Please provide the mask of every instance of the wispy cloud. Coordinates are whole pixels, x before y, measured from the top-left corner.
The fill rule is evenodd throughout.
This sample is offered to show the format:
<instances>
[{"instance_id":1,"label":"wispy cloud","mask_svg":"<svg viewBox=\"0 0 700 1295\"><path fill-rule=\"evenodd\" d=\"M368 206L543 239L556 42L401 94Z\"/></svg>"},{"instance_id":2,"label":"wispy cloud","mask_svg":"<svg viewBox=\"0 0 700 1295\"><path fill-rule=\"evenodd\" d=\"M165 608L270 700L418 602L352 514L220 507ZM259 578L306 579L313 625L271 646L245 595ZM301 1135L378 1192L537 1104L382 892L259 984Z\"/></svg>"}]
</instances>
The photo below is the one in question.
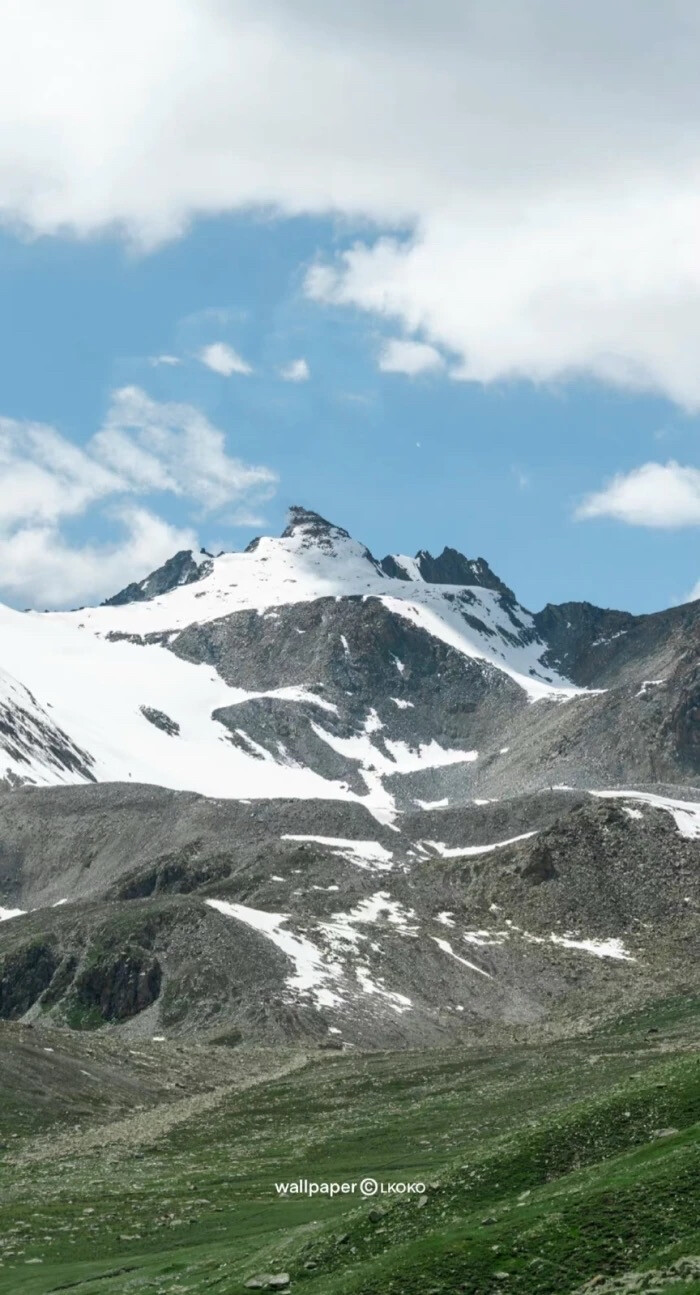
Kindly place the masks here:
<instances>
[{"instance_id":1,"label":"wispy cloud","mask_svg":"<svg viewBox=\"0 0 700 1295\"><path fill-rule=\"evenodd\" d=\"M607 517L632 525L668 529L700 525L700 470L671 461L665 464L650 462L623 474L618 474L599 491L589 494L578 507L575 516L580 519Z\"/></svg>"},{"instance_id":2,"label":"wispy cloud","mask_svg":"<svg viewBox=\"0 0 700 1295\"><path fill-rule=\"evenodd\" d=\"M279 376L285 381L297 383L307 381L310 377L310 369L308 363L305 358L299 358L290 362L279 370Z\"/></svg>"},{"instance_id":3,"label":"wispy cloud","mask_svg":"<svg viewBox=\"0 0 700 1295\"><path fill-rule=\"evenodd\" d=\"M229 378L232 374L249 375L253 372L252 366L243 359L229 344L220 341L204 346L197 356L205 366L214 372Z\"/></svg>"},{"instance_id":4,"label":"wispy cloud","mask_svg":"<svg viewBox=\"0 0 700 1295\"><path fill-rule=\"evenodd\" d=\"M174 355L165 353L150 357L149 363L154 367L164 366L173 367L180 365L182 362L180 358Z\"/></svg>"},{"instance_id":5,"label":"wispy cloud","mask_svg":"<svg viewBox=\"0 0 700 1295\"><path fill-rule=\"evenodd\" d=\"M103 426L81 447L50 426L0 418L0 585L11 594L53 605L110 592L116 580L133 578L174 551L195 542L194 524L207 515L216 525L235 524L236 512L254 514L256 504L273 493L277 476L267 467L246 463L228 452L225 434L191 404L155 401L137 386L114 391ZM70 543L62 528L69 519L81 518L98 504L123 536L108 546ZM181 527L172 526L157 515L153 498L165 493L177 497L192 520Z\"/></svg>"},{"instance_id":6,"label":"wispy cloud","mask_svg":"<svg viewBox=\"0 0 700 1295\"><path fill-rule=\"evenodd\" d=\"M277 479L268 467L250 465L227 453L225 434L213 425L199 409L187 403L154 401L139 387L126 387L115 392L103 427L90 444L93 453L120 476L127 488L136 491L160 489L197 501L206 509L215 510L243 497L252 490L270 486Z\"/></svg>"},{"instance_id":7,"label":"wispy cloud","mask_svg":"<svg viewBox=\"0 0 700 1295\"><path fill-rule=\"evenodd\" d=\"M517 465L512 465L511 471L517 485L520 490L528 490L532 482L531 474Z\"/></svg>"}]
</instances>

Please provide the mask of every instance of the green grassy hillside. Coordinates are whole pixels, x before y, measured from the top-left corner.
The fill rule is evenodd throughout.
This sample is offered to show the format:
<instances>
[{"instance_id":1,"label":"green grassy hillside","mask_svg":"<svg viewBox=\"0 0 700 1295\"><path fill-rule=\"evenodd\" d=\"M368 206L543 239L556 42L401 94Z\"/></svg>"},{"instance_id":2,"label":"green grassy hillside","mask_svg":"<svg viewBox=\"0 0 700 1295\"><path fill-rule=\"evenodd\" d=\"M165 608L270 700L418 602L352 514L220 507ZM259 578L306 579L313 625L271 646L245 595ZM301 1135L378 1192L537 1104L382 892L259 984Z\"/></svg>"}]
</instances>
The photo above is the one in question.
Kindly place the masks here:
<instances>
[{"instance_id":1,"label":"green grassy hillside","mask_svg":"<svg viewBox=\"0 0 700 1295\"><path fill-rule=\"evenodd\" d=\"M7 1028L3 1040L2 1176L0 1292L42 1295L65 1289L84 1295L148 1292L152 1295L237 1295L254 1274L289 1272L293 1288L310 1295L441 1295L509 1292L563 1295L567 1292L700 1291L700 1003L684 997L666 1001L573 1040L444 1052L357 1054L208 1048L212 1089L201 1091L202 1051L195 1067L185 1045L135 1044L111 1092L89 1101L90 1070L108 1061L109 1039L34 1030L31 1045L46 1058L42 1101L22 1091L21 1067L7 1063L26 1043L20 1027ZM304 1179L357 1182L367 1174L384 1183L424 1181L426 1191L405 1198L278 1196L274 1183ZM80 1078L87 1091L77 1101L47 1079L57 1066Z\"/></svg>"}]
</instances>

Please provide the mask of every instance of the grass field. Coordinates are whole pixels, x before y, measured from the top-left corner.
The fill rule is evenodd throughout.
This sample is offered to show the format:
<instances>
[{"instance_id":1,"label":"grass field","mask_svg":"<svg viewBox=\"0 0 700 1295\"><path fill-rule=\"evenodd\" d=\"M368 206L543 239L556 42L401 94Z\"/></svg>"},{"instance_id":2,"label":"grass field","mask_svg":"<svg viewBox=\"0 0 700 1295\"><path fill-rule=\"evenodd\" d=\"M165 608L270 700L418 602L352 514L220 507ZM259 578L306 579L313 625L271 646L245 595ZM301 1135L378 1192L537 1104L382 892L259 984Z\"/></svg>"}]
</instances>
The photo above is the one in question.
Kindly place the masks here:
<instances>
[{"instance_id":1,"label":"grass field","mask_svg":"<svg viewBox=\"0 0 700 1295\"><path fill-rule=\"evenodd\" d=\"M501 1291L558 1295L576 1291L670 1290L700 1291L700 1263L677 1263L700 1257L700 1001L680 996L571 1040L421 1053L272 1053L254 1066L274 1064L279 1077L242 1089L247 1061L241 1049L217 1049L216 1092L192 1095L187 1077L162 1093L163 1070L180 1076L186 1058L139 1043L133 1065L143 1071L138 1103L121 1093L110 1107L56 1092L37 1102L8 1086L0 1120L3 1145L0 1292L42 1295L64 1290L83 1295L145 1293L239 1295L253 1274L289 1272L293 1287L310 1295L444 1295L460 1290L475 1295ZM383 1182L424 1182L425 1190L408 1196L278 1196L274 1183L300 1179L356 1183L366 1175ZM99 1059L100 1037L92 1034L88 1067ZM64 1037L52 1031L50 1045L52 1064ZM225 1082L227 1066L237 1085Z\"/></svg>"}]
</instances>

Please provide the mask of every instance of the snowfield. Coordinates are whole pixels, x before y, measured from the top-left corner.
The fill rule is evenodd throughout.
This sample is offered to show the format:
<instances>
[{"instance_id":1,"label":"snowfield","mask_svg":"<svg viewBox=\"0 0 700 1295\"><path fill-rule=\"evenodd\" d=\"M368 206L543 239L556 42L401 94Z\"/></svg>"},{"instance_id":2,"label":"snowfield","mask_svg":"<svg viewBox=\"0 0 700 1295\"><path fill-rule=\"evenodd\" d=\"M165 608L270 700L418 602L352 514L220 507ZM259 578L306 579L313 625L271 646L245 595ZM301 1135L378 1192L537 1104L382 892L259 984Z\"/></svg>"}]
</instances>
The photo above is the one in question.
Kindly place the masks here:
<instances>
[{"instance_id":1,"label":"snowfield","mask_svg":"<svg viewBox=\"0 0 700 1295\"><path fill-rule=\"evenodd\" d=\"M228 686L211 667L182 661L162 646L109 641L79 628L69 618L29 615L0 606L0 641L4 670L1 696L26 705L29 690L33 718L45 719L68 735L74 745L89 757L91 775L98 781L129 781L149 783L224 798L293 797L358 799L337 784L310 771L275 761L267 752L257 758L233 745L226 728L212 717L212 711L263 695ZM6 753L0 754L0 776L10 771L28 776L40 785L87 780L84 775L56 768L48 741L39 740L29 766ZM141 713L142 705L159 710L181 727L177 737L160 730ZM328 704L307 693L302 699L323 709ZM15 678L8 684L7 672Z\"/></svg>"}]
</instances>

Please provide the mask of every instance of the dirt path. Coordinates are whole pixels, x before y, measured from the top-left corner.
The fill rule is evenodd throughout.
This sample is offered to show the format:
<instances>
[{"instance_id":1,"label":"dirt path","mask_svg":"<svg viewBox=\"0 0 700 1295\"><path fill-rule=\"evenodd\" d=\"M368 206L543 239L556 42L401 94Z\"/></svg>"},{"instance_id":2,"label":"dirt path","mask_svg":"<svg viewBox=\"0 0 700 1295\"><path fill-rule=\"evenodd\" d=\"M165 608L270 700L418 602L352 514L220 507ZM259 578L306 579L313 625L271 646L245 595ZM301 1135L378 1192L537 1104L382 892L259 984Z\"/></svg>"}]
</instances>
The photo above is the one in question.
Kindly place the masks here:
<instances>
[{"instance_id":1,"label":"dirt path","mask_svg":"<svg viewBox=\"0 0 700 1295\"><path fill-rule=\"evenodd\" d=\"M151 1108L120 1119L83 1130L38 1136L8 1161L17 1165L84 1155L97 1151L104 1153L113 1147L126 1146L134 1148L151 1143L164 1136L179 1125L217 1107L229 1095L280 1079L303 1068L311 1059L311 1054L301 1053L269 1068L269 1058L251 1073L242 1074L237 1079L209 1090L169 1102L163 1102Z\"/></svg>"}]
</instances>

